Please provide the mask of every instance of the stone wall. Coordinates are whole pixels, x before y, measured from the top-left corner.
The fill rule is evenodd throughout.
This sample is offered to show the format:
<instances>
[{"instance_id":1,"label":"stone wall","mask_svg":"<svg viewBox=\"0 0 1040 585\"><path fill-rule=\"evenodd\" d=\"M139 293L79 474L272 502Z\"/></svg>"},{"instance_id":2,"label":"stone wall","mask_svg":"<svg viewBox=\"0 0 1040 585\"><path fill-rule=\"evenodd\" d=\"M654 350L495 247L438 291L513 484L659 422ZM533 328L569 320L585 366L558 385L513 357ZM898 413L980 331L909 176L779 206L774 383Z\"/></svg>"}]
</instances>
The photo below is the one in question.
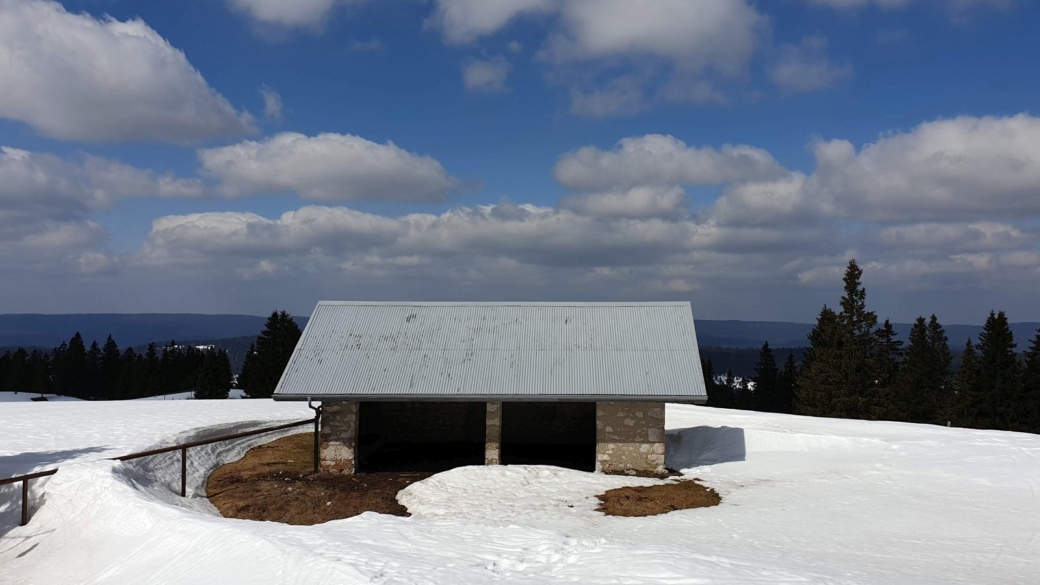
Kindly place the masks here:
<instances>
[{"instance_id":1,"label":"stone wall","mask_svg":"<svg viewBox=\"0 0 1040 585\"><path fill-rule=\"evenodd\" d=\"M355 474L356 466L358 415L358 402L331 402L322 404L322 412L320 436L320 448L321 470L326 471L333 471L348 474Z\"/></svg>"},{"instance_id":2,"label":"stone wall","mask_svg":"<svg viewBox=\"0 0 1040 585\"><path fill-rule=\"evenodd\" d=\"M486 402L486 420L485 465L499 465L501 458L502 405L502 402Z\"/></svg>"},{"instance_id":3,"label":"stone wall","mask_svg":"<svg viewBox=\"0 0 1040 585\"><path fill-rule=\"evenodd\" d=\"M652 402L598 402L596 413L596 431L597 437L596 460L596 470L605 473L633 474L665 474L664 403Z\"/></svg>"}]
</instances>

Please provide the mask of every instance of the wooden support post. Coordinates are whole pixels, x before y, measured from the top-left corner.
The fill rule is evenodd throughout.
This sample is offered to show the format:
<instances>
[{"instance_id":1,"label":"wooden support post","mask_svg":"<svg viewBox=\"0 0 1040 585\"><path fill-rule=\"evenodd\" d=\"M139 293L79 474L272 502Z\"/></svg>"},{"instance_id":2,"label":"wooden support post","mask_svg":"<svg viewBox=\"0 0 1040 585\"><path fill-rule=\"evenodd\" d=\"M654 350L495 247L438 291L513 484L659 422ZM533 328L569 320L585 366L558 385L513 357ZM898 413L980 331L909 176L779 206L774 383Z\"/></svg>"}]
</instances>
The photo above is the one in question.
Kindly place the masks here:
<instances>
[{"instance_id":1,"label":"wooden support post","mask_svg":"<svg viewBox=\"0 0 1040 585\"><path fill-rule=\"evenodd\" d=\"M22 479L22 499L21 522L20 526L24 526L28 524L29 516L29 498L28 479Z\"/></svg>"},{"instance_id":2,"label":"wooden support post","mask_svg":"<svg viewBox=\"0 0 1040 585\"><path fill-rule=\"evenodd\" d=\"M186 465L187 449L185 446L181 451L182 458L181 459L181 497L186 497L186 483L187 469Z\"/></svg>"}]
</instances>

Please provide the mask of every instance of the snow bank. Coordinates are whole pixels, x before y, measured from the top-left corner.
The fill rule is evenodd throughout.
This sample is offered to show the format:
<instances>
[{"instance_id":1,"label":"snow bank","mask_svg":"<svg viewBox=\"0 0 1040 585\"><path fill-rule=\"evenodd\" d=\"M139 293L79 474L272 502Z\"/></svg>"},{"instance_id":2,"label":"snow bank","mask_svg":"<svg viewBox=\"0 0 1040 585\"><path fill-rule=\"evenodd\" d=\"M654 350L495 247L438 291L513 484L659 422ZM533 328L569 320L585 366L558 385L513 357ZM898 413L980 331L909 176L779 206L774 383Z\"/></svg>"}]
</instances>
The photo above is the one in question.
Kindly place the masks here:
<instances>
[{"instance_id":1,"label":"snow bank","mask_svg":"<svg viewBox=\"0 0 1040 585\"><path fill-rule=\"evenodd\" d=\"M79 399L70 397L51 394L42 394L23 392L18 392L0 391L0 403L11 403L32 402L32 399L41 396L46 397L48 402L59 401L79 401Z\"/></svg>"},{"instance_id":2,"label":"snow bank","mask_svg":"<svg viewBox=\"0 0 1040 585\"><path fill-rule=\"evenodd\" d=\"M0 408L0 446L25 458L52 450L74 450L71 441L112 435L97 453L79 455L46 485L46 501L29 524L0 538L0 559L4 584L43 583L445 583L783 583L1040 583L1040 436L748 413L668 405L669 459L723 494L722 505L645 518L606 517L594 511L594 495L612 487L653 483L661 480L601 476L541 466L467 467L436 475L404 490L399 498L415 516L402 518L370 514L307 528L220 518L199 498L176 498L168 475L177 465L144 467L92 460L118 443L127 450L197 433L234 421L307 417L306 407L253 401L225 401L214 415L209 403L188 402L106 403L107 410L88 415L57 408L50 423L66 423L58 438L38 436L30 440L3 424L16 419ZM201 450L191 457L203 471L238 453ZM51 404L48 408L95 405Z\"/></svg>"}]
</instances>

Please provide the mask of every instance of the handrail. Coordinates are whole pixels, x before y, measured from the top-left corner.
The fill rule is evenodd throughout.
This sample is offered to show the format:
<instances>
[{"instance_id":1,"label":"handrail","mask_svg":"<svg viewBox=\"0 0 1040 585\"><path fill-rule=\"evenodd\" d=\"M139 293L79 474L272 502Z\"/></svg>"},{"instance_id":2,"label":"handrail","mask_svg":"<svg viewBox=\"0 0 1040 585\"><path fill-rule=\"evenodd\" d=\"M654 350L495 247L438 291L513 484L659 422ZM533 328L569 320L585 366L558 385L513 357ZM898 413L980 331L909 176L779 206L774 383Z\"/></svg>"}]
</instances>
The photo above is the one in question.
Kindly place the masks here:
<instances>
[{"instance_id":1,"label":"handrail","mask_svg":"<svg viewBox=\"0 0 1040 585\"><path fill-rule=\"evenodd\" d=\"M167 447L144 451L108 459L116 461L124 461L181 450L181 497L186 497L186 482L187 470L186 461L188 448L251 436L313 423L315 428L314 474L319 472L319 458L318 453L319 443L317 438L321 413L319 407L315 417L281 425L226 435L184 443ZM21 526L25 526L28 522L28 496L29 480L53 475L57 473L58 468L40 471L4 479L0 479L0 486L22 481L22 503Z\"/></svg>"}]
</instances>

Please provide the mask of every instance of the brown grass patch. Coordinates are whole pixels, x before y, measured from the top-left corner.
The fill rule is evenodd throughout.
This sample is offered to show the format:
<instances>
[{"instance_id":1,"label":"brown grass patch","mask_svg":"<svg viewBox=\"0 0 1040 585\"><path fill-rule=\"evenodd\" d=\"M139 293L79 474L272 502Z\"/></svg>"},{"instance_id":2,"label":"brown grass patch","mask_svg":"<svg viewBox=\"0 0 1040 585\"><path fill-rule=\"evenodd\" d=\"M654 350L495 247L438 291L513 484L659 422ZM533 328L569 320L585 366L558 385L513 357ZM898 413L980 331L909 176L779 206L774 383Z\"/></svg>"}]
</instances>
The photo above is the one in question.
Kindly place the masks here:
<instances>
[{"instance_id":1,"label":"brown grass patch","mask_svg":"<svg viewBox=\"0 0 1040 585\"><path fill-rule=\"evenodd\" d=\"M682 480L669 483L649 486L627 487L613 489L597 496L601 503L597 509L607 515L633 517L639 517L663 514L677 510L716 506L720 504L721 498L714 489L703 486L695 480Z\"/></svg>"},{"instance_id":2,"label":"brown grass patch","mask_svg":"<svg viewBox=\"0 0 1040 585\"><path fill-rule=\"evenodd\" d=\"M209 476L206 489L211 502L224 517L281 522L289 524L310 525L355 516L367 511L403 516L409 515L405 507L395 501L398 492L412 483L429 477L433 473L392 473L388 472L348 475L324 472L316 475L312 473L313 458L313 434L303 433L282 438L252 449L241 460L221 466Z\"/></svg>"}]
</instances>

